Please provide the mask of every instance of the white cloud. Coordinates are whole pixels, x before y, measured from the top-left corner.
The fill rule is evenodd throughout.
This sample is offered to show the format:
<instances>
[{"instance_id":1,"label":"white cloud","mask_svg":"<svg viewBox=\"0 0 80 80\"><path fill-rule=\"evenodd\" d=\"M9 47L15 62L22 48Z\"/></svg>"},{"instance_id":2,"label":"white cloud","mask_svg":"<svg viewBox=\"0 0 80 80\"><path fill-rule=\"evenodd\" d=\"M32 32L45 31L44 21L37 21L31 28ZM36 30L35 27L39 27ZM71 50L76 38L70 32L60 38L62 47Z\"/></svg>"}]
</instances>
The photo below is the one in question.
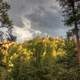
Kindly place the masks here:
<instances>
[{"instance_id":1,"label":"white cloud","mask_svg":"<svg viewBox=\"0 0 80 80\"><path fill-rule=\"evenodd\" d=\"M14 25L13 32L14 35L17 36L17 41L20 42L24 42L22 41L33 39L36 35L37 37L38 32L40 35L41 32L33 29L31 28L31 24L29 20L23 17L22 18L22 23L25 25L23 27L19 27Z\"/></svg>"},{"instance_id":2,"label":"white cloud","mask_svg":"<svg viewBox=\"0 0 80 80\"><path fill-rule=\"evenodd\" d=\"M10 37L8 33L8 28L4 27L1 27L0 29L0 33L1 37L0 35L0 40L3 39L5 40L6 39L9 37Z\"/></svg>"},{"instance_id":3,"label":"white cloud","mask_svg":"<svg viewBox=\"0 0 80 80\"><path fill-rule=\"evenodd\" d=\"M5 33L8 31L8 28L4 27L1 27L0 30L1 31Z\"/></svg>"},{"instance_id":4,"label":"white cloud","mask_svg":"<svg viewBox=\"0 0 80 80\"><path fill-rule=\"evenodd\" d=\"M21 41L32 39L33 35L32 37L32 33L27 30L23 29L25 28L19 28L21 27L14 26L13 32L16 37L17 35L17 41L19 42L23 42Z\"/></svg>"}]
</instances>

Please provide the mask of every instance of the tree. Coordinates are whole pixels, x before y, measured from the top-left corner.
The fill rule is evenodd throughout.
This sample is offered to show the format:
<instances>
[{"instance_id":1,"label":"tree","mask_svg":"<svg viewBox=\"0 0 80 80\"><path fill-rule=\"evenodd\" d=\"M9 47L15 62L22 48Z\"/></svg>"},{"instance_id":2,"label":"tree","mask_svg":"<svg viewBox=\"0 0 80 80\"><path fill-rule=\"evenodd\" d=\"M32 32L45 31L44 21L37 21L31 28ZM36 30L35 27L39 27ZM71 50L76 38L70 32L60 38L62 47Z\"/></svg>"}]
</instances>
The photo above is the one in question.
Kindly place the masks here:
<instances>
[{"instance_id":1,"label":"tree","mask_svg":"<svg viewBox=\"0 0 80 80\"><path fill-rule=\"evenodd\" d=\"M1 0L0 1L0 28L4 27L8 28L8 34L9 38L8 36L7 40L14 41L16 40L16 37L12 35L12 31L11 33L12 27L12 22L9 17L8 12L8 11L10 8L10 6L7 1ZM1 30L0 33L2 33L0 36L0 39L2 35L4 35L2 32Z\"/></svg>"},{"instance_id":2,"label":"tree","mask_svg":"<svg viewBox=\"0 0 80 80\"><path fill-rule=\"evenodd\" d=\"M12 23L8 15L8 11L10 8L10 6L6 1L0 0L0 20L1 26L0 27L8 26L6 27L8 27L12 25Z\"/></svg>"},{"instance_id":3,"label":"tree","mask_svg":"<svg viewBox=\"0 0 80 80\"><path fill-rule=\"evenodd\" d=\"M77 55L77 59L80 64L80 52L79 48L80 48L79 36L79 32L80 20L80 0L58 0L60 4L61 8L62 6L63 14L65 15L63 15L65 19L64 23L65 21L65 25L72 26L74 26L73 31L74 29L74 33L76 37L76 41Z\"/></svg>"},{"instance_id":4,"label":"tree","mask_svg":"<svg viewBox=\"0 0 80 80\"><path fill-rule=\"evenodd\" d=\"M67 34L67 38L69 41L72 36L72 31L69 31L65 34Z\"/></svg>"}]
</instances>

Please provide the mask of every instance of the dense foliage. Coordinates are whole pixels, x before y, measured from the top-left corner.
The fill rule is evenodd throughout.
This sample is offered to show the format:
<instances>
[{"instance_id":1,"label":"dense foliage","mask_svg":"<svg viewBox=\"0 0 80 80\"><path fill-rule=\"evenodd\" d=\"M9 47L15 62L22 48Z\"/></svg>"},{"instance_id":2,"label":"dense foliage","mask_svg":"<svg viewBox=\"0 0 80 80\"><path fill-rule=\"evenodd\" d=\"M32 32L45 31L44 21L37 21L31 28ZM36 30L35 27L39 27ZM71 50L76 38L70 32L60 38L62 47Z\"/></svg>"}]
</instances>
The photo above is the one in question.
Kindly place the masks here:
<instances>
[{"instance_id":1,"label":"dense foliage","mask_svg":"<svg viewBox=\"0 0 80 80\"><path fill-rule=\"evenodd\" d=\"M8 11L10 8L10 6L7 1L1 0L0 1L0 23L3 25L0 25L0 27L9 27L13 24L12 23L8 15Z\"/></svg>"},{"instance_id":2,"label":"dense foliage","mask_svg":"<svg viewBox=\"0 0 80 80\"><path fill-rule=\"evenodd\" d=\"M38 37L34 39L23 43L19 44L15 42L3 42L0 48L0 66L1 66L0 70L2 72L1 70L6 70L8 75L7 74L7 79L4 80L78 80L80 79L79 74L80 74L80 70L79 66L76 66L75 53L75 45L74 41L70 40L68 40L60 38L54 38L46 37L42 38ZM1 78L2 76L5 73L1 73Z\"/></svg>"}]
</instances>

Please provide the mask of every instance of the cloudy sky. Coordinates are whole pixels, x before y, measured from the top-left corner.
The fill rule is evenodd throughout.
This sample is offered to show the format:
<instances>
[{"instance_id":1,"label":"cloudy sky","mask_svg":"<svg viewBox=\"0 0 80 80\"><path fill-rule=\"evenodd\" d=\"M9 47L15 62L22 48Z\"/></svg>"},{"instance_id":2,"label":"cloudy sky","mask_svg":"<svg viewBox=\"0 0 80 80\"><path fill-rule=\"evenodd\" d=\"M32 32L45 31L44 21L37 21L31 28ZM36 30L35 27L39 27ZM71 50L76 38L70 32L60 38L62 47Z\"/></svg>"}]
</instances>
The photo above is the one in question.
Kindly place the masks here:
<instances>
[{"instance_id":1,"label":"cloudy sky","mask_svg":"<svg viewBox=\"0 0 80 80\"><path fill-rule=\"evenodd\" d=\"M52 36L63 35L61 36L65 35L65 31L67 30L66 27L65 28L62 22L61 23L62 19L61 12L58 2L57 2L54 0L9 0L9 2L11 6L11 10L9 12L10 17L12 18L13 22L16 27L18 26L19 28L23 30L22 27L24 28L25 26L24 27L24 22L27 23L26 21L29 21L30 23L30 25L28 26L32 27L30 28L35 30L37 31L41 31L42 33L46 33ZM17 32L17 27L16 30ZM25 19L27 20L24 20Z\"/></svg>"}]
</instances>

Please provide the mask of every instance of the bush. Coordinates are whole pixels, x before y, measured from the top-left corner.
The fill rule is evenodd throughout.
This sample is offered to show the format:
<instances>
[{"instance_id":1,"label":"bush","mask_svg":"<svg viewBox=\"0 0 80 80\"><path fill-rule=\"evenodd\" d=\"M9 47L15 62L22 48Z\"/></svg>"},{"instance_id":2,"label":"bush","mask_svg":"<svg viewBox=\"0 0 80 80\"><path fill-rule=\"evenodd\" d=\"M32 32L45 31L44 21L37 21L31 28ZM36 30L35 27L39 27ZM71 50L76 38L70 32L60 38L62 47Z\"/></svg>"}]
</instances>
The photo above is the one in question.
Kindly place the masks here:
<instances>
[{"instance_id":1,"label":"bush","mask_svg":"<svg viewBox=\"0 0 80 80\"><path fill-rule=\"evenodd\" d=\"M72 41L60 39L44 38L38 38L40 37L36 38L28 42L25 42L21 44L18 44L16 43L9 47L8 52L7 50L8 54L8 58L9 60L8 67L9 65L9 70L8 70L10 74L9 76L9 80L78 80L80 79L79 74L80 74L80 70L79 66L76 66L75 53L75 43ZM5 57L1 55L0 54L1 60Z\"/></svg>"}]
</instances>

